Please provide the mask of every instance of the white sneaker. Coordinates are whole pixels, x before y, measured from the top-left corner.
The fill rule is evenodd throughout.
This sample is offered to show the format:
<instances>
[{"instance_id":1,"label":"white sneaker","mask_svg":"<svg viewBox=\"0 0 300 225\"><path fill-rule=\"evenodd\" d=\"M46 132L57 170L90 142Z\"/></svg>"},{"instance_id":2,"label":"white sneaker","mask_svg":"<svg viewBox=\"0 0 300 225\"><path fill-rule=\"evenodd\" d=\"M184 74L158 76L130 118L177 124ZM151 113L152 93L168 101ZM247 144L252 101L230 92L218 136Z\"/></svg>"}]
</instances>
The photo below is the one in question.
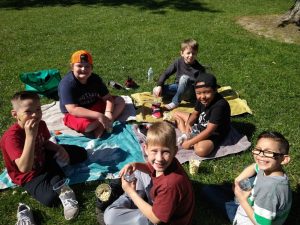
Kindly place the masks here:
<instances>
[{"instance_id":1,"label":"white sneaker","mask_svg":"<svg viewBox=\"0 0 300 225\"><path fill-rule=\"evenodd\" d=\"M17 217L18 221L17 221L16 225L35 225L35 223L32 212L31 211L30 207L23 203L19 203L18 209L17 212Z\"/></svg>"},{"instance_id":2,"label":"white sneaker","mask_svg":"<svg viewBox=\"0 0 300 225\"><path fill-rule=\"evenodd\" d=\"M166 105L165 106L166 109L170 111L178 107L179 106L174 103L172 102Z\"/></svg>"},{"instance_id":3,"label":"white sneaker","mask_svg":"<svg viewBox=\"0 0 300 225\"><path fill-rule=\"evenodd\" d=\"M65 185L66 186L62 187L59 197L63 205L64 209L64 216L66 220L70 220L76 217L79 212L78 203L76 200L75 194L72 189Z\"/></svg>"}]
</instances>

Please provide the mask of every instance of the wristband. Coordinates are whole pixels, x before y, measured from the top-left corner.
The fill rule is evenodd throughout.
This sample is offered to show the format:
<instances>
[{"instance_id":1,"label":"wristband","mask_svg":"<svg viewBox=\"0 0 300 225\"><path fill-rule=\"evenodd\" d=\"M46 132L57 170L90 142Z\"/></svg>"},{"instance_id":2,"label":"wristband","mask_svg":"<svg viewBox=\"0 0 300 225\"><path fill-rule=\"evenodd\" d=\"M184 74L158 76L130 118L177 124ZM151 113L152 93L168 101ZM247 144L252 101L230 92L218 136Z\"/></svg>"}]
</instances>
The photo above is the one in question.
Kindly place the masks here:
<instances>
[{"instance_id":1,"label":"wristband","mask_svg":"<svg viewBox=\"0 0 300 225\"><path fill-rule=\"evenodd\" d=\"M108 112L112 113L112 111L105 111L105 113Z\"/></svg>"}]
</instances>

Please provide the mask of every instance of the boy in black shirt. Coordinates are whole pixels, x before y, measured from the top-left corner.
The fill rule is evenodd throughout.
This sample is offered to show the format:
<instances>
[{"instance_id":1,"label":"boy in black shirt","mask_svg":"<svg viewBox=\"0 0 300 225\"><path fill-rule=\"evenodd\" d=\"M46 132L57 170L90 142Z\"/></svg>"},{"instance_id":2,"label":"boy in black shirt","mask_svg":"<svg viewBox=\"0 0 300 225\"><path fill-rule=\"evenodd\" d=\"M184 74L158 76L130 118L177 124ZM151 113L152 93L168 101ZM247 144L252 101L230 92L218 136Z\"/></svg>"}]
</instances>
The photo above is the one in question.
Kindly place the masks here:
<instances>
[{"instance_id":1,"label":"boy in black shirt","mask_svg":"<svg viewBox=\"0 0 300 225\"><path fill-rule=\"evenodd\" d=\"M186 149L193 147L197 156L204 157L211 153L216 146L226 137L230 130L230 107L228 103L217 91L217 82L215 76L211 74L202 73L195 82L195 92L197 101L194 110L191 114L178 111L174 112L174 117L181 132L186 133L186 137L181 146Z\"/></svg>"}]
</instances>

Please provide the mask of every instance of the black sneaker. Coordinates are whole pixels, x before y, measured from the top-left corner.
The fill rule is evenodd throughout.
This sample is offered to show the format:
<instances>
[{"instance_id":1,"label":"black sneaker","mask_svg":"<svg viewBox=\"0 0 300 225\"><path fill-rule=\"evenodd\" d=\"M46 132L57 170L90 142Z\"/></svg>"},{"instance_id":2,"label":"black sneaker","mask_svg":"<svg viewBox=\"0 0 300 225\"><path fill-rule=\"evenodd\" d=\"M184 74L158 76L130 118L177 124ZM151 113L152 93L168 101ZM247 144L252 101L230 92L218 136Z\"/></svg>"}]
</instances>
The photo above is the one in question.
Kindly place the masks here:
<instances>
[{"instance_id":1,"label":"black sneaker","mask_svg":"<svg viewBox=\"0 0 300 225\"><path fill-rule=\"evenodd\" d=\"M138 86L134 80L130 77L128 77L128 78L125 82L125 88L129 90L130 89L137 88Z\"/></svg>"}]
</instances>

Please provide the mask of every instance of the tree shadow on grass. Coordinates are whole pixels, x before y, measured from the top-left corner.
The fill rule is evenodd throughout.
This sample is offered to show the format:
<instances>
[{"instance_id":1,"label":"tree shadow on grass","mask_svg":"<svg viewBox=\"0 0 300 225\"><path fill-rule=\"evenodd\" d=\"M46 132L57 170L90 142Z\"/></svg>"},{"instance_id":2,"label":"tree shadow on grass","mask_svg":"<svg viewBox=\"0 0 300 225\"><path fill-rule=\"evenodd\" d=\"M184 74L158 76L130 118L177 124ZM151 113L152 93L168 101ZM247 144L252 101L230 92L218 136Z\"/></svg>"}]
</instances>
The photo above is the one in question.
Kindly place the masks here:
<instances>
[{"instance_id":1,"label":"tree shadow on grass","mask_svg":"<svg viewBox=\"0 0 300 225\"><path fill-rule=\"evenodd\" d=\"M201 193L201 190L202 184L198 182L194 181L192 183L195 193L196 205L194 221L193 225L200 224L231 224L226 216L221 214L218 210L213 208L212 205L207 202ZM298 220L300 209L300 184L298 184L296 190L297 191L293 191L293 200L290 212L287 219L284 224L287 225L294 225ZM216 214L218 214L218 217L215 217Z\"/></svg>"},{"instance_id":2,"label":"tree shadow on grass","mask_svg":"<svg viewBox=\"0 0 300 225\"><path fill-rule=\"evenodd\" d=\"M33 7L56 6L58 5L63 6L69 6L77 4L87 6L109 6L113 7L124 6L133 6L138 8L141 10L151 10L157 13L164 14L166 9L168 8L180 11L194 11L213 12L211 13L221 12L217 10L211 9L207 6L207 3L202 3L198 1L194 0L184 0L186 1L178 0L143 0L145 1L137 0L0 0L0 8L7 8L22 9L28 7Z\"/></svg>"},{"instance_id":3,"label":"tree shadow on grass","mask_svg":"<svg viewBox=\"0 0 300 225\"><path fill-rule=\"evenodd\" d=\"M293 225L297 223L294 221L298 221L300 209L300 184L298 184L295 192L294 190L292 194L293 196L293 197L291 209L288 217L286 223L285 221L285 225Z\"/></svg>"},{"instance_id":4,"label":"tree shadow on grass","mask_svg":"<svg viewBox=\"0 0 300 225\"><path fill-rule=\"evenodd\" d=\"M211 204L205 200L203 194L201 193L202 185L200 182L194 181L192 183L194 189L195 195L195 211L192 225L196 225L200 224L204 225L211 224L218 224L229 225L230 223L228 219L225 215L223 215L217 210L213 208Z\"/></svg>"}]
</instances>

